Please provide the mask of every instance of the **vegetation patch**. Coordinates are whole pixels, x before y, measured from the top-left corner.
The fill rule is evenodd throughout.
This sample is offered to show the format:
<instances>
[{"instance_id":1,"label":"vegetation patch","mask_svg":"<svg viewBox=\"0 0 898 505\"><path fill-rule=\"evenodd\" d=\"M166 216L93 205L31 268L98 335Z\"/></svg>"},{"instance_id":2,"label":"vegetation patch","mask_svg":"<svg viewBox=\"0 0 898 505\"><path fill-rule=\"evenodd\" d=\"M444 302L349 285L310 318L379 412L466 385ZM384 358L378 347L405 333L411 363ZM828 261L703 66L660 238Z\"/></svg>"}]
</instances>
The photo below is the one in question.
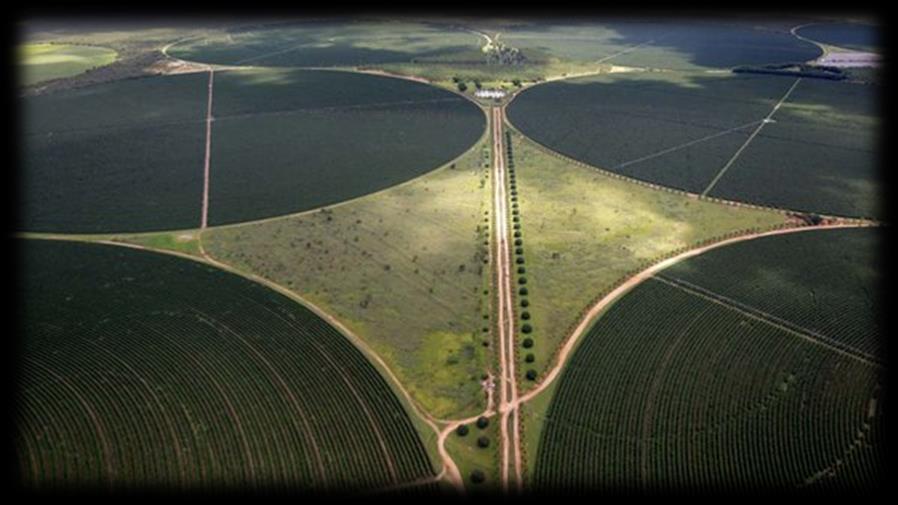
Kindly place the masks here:
<instances>
[{"instance_id":1,"label":"vegetation patch","mask_svg":"<svg viewBox=\"0 0 898 505\"><path fill-rule=\"evenodd\" d=\"M882 333L875 326L881 307L865 304L879 272L870 262L854 263L859 251L868 260L876 243L869 230L807 232L740 243L686 260L639 286L616 303L591 327L564 370L544 421L533 479L536 489L607 488L657 493L674 488L728 491L776 488L811 491L873 489L881 483L883 420L882 391L885 369L855 353L847 354L822 344L829 338L841 339L843 335L864 335L850 344L878 340ZM840 311L839 322L820 330L804 326L825 308ZM820 308L807 304L799 292L831 293ZM709 290L705 292L675 280L684 273ZM775 313L766 313L771 298L776 299ZM771 286L765 283L771 278L781 278ZM774 257L758 254L778 250ZM815 254L802 255L810 247Z\"/></svg>"},{"instance_id":2,"label":"vegetation patch","mask_svg":"<svg viewBox=\"0 0 898 505\"><path fill-rule=\"evenodd\" d=\"M66 44L42 43L28 43L17 46L18 84L24 86L29 86L56 79L77 75L97 67L109 64L116 60L118 54L114 50L102 47Z\"/></svg>"},{"instance_id":3,"label":"vegetation patch","mask_svg":"<svg viewBox=\"0 0 898 505\"><path fill-rule=\"evenodd\" d=\"M461 97L427 85L398 79L341 72L266 70L216 72L210 204L210 224L217 225L282 215L324 206L389 187L434 169L463 153L484 133L485 119L480 109Z\"/></svg>"},{"instance_id":4,"label":"vegetation patch","mask_svg":"<svg viewBox=\"0 0 898 505\"><path fill-rule=\"evenodd\" d=\"M84 488L140 489L150 483L157 489L208 490L259 488L288 491L323 490L340 493L374 490L431 477L437 472L409 416L387 382L347 338L309 310L260 285L200 263L127 248L66 242L28 240L20 244L25 259L20 289L22 334L14 435L19 473L26 488L63 491Z\"/></svg>"},{"instance_id":5,"label":"vegetation patch","mask_svg":"<svg viewBox=\"0 0 898 505\"><path fill-rule=\"evenodd\" d=\"M162 78L152 77L122 81L21 99L23 124L22 171L19 191L22 213L17 228L23 231L81 233L133 232L199 227L203 182L207 74L187 74Z\"/></svg>"},{"instance_id":6,"label":"vegetation patch","mask_svg":"<svg viewBox=\"0 0 898 505\"><path fill-rule=\"evenodd\" d=\"M517 368L523 373L530 368L542 373L554 364L556 351L592 302L615 287L620 281L665 256L732 233L771 228L785 223L785 216L772 211L735 207L687 197L676 193L644 187L553 156L514 131L513 136L517 184L520 190L522 214L526 216L526 274L532 294L517 297L528 302L529 319L523 324L529 327L533 346L520 354L522 360L530 352L536 359L531 363L520 362ZM521 381L522 387L533 385L531 381Z\"/></svg>"},{"instance_id":7,"label":"vegetation patch","mask_svg":"<svg viewBox=\"0 0 898 505\"><path fill-rule=\"evenodd\" d=\"M483 410L485 403L480 378L487 366L490 349L480 345L484 314L489 315L489 297L483 293L489 235L483 214L489 210L488 168L483 161L482 141L460 158L430 174L379 193L325 209L267 221L229 227L210 228L203 234L204 248L218 260L261 275L305 297L334 316L372 346L426 410L438 417L470 415Z\"/></svg>"}]
</instances>

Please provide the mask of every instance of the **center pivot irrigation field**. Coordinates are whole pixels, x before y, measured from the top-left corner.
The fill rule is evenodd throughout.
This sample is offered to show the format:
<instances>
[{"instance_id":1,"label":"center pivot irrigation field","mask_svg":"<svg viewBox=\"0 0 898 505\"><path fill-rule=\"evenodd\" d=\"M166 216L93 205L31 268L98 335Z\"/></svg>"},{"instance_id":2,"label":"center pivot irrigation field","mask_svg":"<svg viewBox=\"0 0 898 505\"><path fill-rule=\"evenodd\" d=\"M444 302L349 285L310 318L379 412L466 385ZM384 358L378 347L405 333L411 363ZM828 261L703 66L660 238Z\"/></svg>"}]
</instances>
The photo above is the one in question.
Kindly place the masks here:
<instances>
[{"instance_id":1,"label":"center pivot irrigation field","mask_svg":"<svg viewBox=\"0 0 898 505\"><path fill-rule=\"evenodd\" d=\"M207 489L262 487L271 490L328 490L346 492L386 488L434 477L434 467L410 418L388 384L348 339L302 306L262 286L214 268L178 258L110 246L27 240L21 245L25 260L21 291L23 334L15 442L24 483L44 488L90 486Z\"/></svg>"},{"instance_id":2,"label":"center pivot irrigation field","mask_svg":"<svg viewBox=\"0 0 898 505\"><path fill-rule=\"evenodd\" d=\"M477 34L444 24L438 25L419 22L389 21L311 21L284 23L274 25L227 29L222 33L200 38L186 40L171 47L168 52L175 57L187 60L226 65L281 66L292 67L323 66L348 66L381 63L405 63L417 58L435 58L479 51L481 39Z\"/></svg>"},{"instance_id":3,"label":"center pivot irrigation field","mask_svg":"<svg viewBox=\"0 0 898 505\"><path fill-rule=\"evenodd\" d=\"M670 488L704 490L792 488L809 486L813 489L868 489L878 481L884 422L881 389L885 371L876 352L882 344L881 306L872 292L879 283L879 232L875 230L858 229L799 233L764 238L733 245L689 259L658 274L621 299L591 328L565 369L545 419L533 481L541 489L658 491Z\"/></svg>"},{"instance_id":4,"label":"center pivot irrigation field","mask_svg":"<svg viewBox=\"0 0 898 505\"><path fill-rule=\"evenodd\" d=\"M877 98L880 87L816 79L742 74L693 74L629 72L546 84L524 92L509 106L508 119L525 134L544 145L570 157L630 177L709 196L801 211L859 217L875 217L881 214L876 169Z\"/></svg>"},{"instance_id":5,"label":"center pivot irrigation field","mask_svg":"<svg viewBox=\"0 0 898 505\"><path fill-rule=\"evenodd\" d=\"M216 71L213 85L209 195L209 223L215 225L281 215L326 205L388 187L435 168L465 151L483 132L485 120L479 108L453 93L409 81L341 72L272 70ZM203 197L207 105L209 101L209 72L191 74L131 80L25 99L23 218L20 228L29 231L89 233L199 228Z\"/></svg>"}]
</instances>

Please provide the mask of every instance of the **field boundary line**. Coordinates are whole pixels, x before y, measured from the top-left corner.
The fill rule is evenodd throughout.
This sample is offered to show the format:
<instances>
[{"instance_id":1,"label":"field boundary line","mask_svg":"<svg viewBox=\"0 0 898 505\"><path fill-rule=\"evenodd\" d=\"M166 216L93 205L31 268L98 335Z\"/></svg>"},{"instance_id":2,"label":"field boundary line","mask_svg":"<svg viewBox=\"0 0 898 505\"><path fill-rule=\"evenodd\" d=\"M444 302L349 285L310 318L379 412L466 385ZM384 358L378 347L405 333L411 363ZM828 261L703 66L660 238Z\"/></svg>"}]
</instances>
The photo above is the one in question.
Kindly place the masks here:
<instances>
[{"instance_id":1,"label":"field boundary line","mask_svg":"<svg viewBox=\"0 0 898 505\"><path fill-rule=\"evenodd\" d=\"M838 342L820 333L801 326L757 308L708 289L678 278L656 274L652 279L680 290L686 293L709 301L800 337L811 342L869 365L874 366L882 366L878 359L849 345Z\"/></svg>"},{"instance_id":2,"label":"field boundary line","mask_svg":"<svg viewBox=\"0 0 898 505\"><path fill-rule=\"evenodd\" d=\"M774 115L791 94L802 78L798 77L792 85L781 98L744 143L721 169L701 194L701 196L707 196L710 191L715 187L717 183L757 135L758 135L765 125L769 123Z\"/></svg>"},{"instance_id":3,"label":"field boundary line","mask_svg":"<svg viewBox=\"0 0 898 505\"><path fill-rule=\"evenodd\" d=\"M674 256L666 258L631 276L622 282L591 306L581 318L579 323L569 335L557 356L555 365L538 385L525 394L518 398L518 404L528 402L543 391L559 376L567 361L568 357L575 348L581 338L593 325L605 309L614 303L625 294L649 278L653 278L655 274L679 262L710 250L740 242L770 236L804 232L837 229L872 227L879 226L874 224L854 223L832 224L810 226L799 226L787 228L782 228L732 237L694 248Z\"/></svg>"},{"instance_id":4,"label":"field boundary line","mask_svg":"<svg viewBox=\"0 0 898 505\"><path fill-rule=\"evenodd\" d=\"M750 127L764 120L757 120L743 125L717 132L713 134L656 152L652 154L621 163L612 168L619 169L627 166L645 161L689 147L693 145L720 137Z\"/></svg>"},{"instance_id":5,"label":"field boundary line","mask_svg":"<svg viewBox=\"0 0 898 505\"><path fill-rule=\"evenodd\" d=\"M206 120L205 118L206 128L205 150L204 163L204 181L202 201L201 220L201 224L200 229L206 229L208 224L209 191L210 181L211 140L213 116L212 118L213 97L214 77L214 69L210 67L209 72L207 107Z\"/></svg>"}]
</instances>

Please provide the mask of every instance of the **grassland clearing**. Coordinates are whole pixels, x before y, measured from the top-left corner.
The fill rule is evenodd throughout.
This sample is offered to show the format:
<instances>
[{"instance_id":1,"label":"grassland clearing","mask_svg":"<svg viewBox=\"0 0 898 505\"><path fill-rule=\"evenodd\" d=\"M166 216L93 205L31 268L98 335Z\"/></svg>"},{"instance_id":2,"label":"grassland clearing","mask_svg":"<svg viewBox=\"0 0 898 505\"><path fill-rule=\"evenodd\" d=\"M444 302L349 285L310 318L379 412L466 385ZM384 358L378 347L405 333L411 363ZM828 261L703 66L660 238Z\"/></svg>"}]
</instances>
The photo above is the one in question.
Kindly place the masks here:
<instances>
[{"instance_id":1,"label":"grassland clearing","mask_svg":"<svg viewBox=\"0 0 898 505\"><path fill-rule=\"evenodd\" d=\"M19 77L19 85L29 86L46 81L76 75L94 68L112 63L118 57L114 50L102 47L73 45L69 44L29 43L20 45L17 50Z\"/></svg>"},{"instance_id":2,"label":"grassland clearing","mask_svg":"<svg viewBox=\"0 0 898 505\"><path fill-rule=\"evenodd\" d=\"M434 466L408 415L383 377L344 336L308 310L269 289L208 265L131 249L68 242L26 241L22 297L28 301L20 314L28 336L23 343L18 395L22 403L16 419L16 444L25 484L31 488L68 490L78 486L136 489L149 482L166 489L222 489L222 484L286 490L327 490L343 493L377 489L435 475ZM97 454L86 460L78 454ZM296 359L308 361L296 367Z\"/></svg>"},{"instance_id":3,"label":"grassland clearing","mask_svg":"<svg viewBox=\"0 0 898 505\"><path fill-rule=\"evenodd\" d=\"M485 293L489 232L488 149L483 140L458 159L413 181L367 196L320 210L243 225L209 228L202 237L206 251L220 261L265 277L303 296L330 313L363 339L382 357L423 408L436 417L477 414L483 410L485 398L479 380L486 371L491 349L482 345L489 340L489 294Z\"/></svg>"},{"instance_id":4,"label":"grassland clearing","mask_svg":"<svg viewBox=\"0 0 898 505\"><path fill-rule=\"evenodd\" d=\"M771 211L734 207L687 197L681 194L644 187L550 155L537 145L514 132L512 136L516 163L516 179L520 197L520 229L526 261L523 265L527 279L528 306L517 310L529 312L534 346L521 352L535 354L535 362L518 364L522 371L531 368L541 373L554 364L554 354L583 312L599 294L609 291L623 278L665 255L729 233L770 228L785 224L785 216ZM534 383L520 378L521 385Z\"/></svg>"},{"instance_id":5,"label":"grassland clearing","mask_svg":"<svg viewBox=\"0 0 898 505\"><path fill-rule=\"evenodd\" d=\"M864 333L875 341L879 308L864 303L876 274L854 257L871 255L875 230L833 230L769 237L728 246L681 262L641 285L613 305L585 337L564 370L545 418L534 476L535 487L546 489L600 488L652 492L684 487L719 490L811 486L826 489L854 489L876 483L882 418L876 406L884 371L876 364L823 347L759 313L751 314L721 298L714 300L668 282L687 271L697 283L723 289L747 287L740 293L726 292L748 305L760 302L775 289L781 309L789 306L788 317L814 318L818 309L781 294L792 292L835 292L830 300L850 300L836 309L845 317L825 331L835 338L843 331ZM858 272L860 282L837 283L841 271ZM753 291L760 278L780 278L774 287ZM806 246L814 249L815 255L800 255ZM715 278L722 273L729 276L726 281ZM778 247L777 255L763 255Z\"/></svg>"}]
</instances>

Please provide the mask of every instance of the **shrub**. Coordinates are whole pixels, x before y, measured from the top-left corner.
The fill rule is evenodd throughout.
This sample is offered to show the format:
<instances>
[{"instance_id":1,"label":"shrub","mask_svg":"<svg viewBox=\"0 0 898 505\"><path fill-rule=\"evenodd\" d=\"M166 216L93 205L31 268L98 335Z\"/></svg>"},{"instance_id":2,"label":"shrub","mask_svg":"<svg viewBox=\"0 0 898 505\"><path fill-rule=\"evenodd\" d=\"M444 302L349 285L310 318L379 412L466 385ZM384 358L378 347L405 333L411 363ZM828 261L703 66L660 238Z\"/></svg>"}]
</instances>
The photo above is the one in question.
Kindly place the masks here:
<instances>
[{"instance_id":1,"label":"shrub","mask_svg":"<svg viewBox=\"0 0 898 505\"><path fill-rule=\"evenodd\" d=\"M489 420L488 418L484 416L480 416L477 420L476 422L476 426L481 429L485 429L489 424Z\"/></svg>"},{"instance_id":2,"label":"shrub","mask_svg":"<svg viewBox=\"0 0 898 505\"><path fill-rule=\"evenodd\" d=\"M519 290L519 295L524 296L528 295L528 291L526 287L521 287Z\"/></svg>"},{"instance_id":3,"label":"shrub","mask_svg":"<svg viewBox=\"0 0 898 505\"><path fill-rule=\"evenodd\" d=\"M469 430L468 426L465 424L461 424L455 430L458 436L464 437L468 434Z\"/></svg>"},{"instance_id":4,"label":"shrub","mask_svg":"<svg viewBox=\"0 0 898 505\"><path fill-rule=\"evenodd\" d=\"M464 92L467 90L467 86L465 82L461 81L457 83L457 87L460 92Z\"/></svg>"},{"instance_id":5,"label":"shrub","mask_svg":"<svg viewBox=\"0 0 898 505\"><path fill-rule=\"evenodd\" d=\"M531 381L532 381L536 380L537 376L537 372L535 370L531 369L526 372L526 378Z\"/></svg>"},{"instance_id":6,"label":"shrub","mask_svg":"<svg viewBox=\"0 0 898 505\"><path fill-rule=\"evenodd\" d=\"M527 363L531 363L535 361L535 356L533 353L529 353L525 356L525 360Z\"/></svg>"},{"instance_id":7,"label":"shrub","mask_svg":"<svg viewBox=\"0 0 898 505\"><path fill-rule=\"evenodd\" d=\"M524 262L525 262L523 257L519 257L517 258L516 259L516 264L524 264ZM485 292L484 294L486 294Z\"/></svg>"},{"instance_id":8,"label":"shrub","mask_svg":"<svg viewBox=\"0 0 898 505\"><path fill-rule=\"evenodd\" d=\"M529 338L525 338L522 343L524 348L530 348L532 347L534 343L533 339L528 337Z\"/></svg>"},{"instance_id":9,"label":"shrub","mask_svg":"<svg viewBox=\"0 0 898 505\"><path fill-rule=\"evenodd\" d=\"M525 299L522 299L520 304L521 304L522 307L528 307L530 304L528 299L524 298Z\"/></svg>"},{"instance_id":10,"label":"shrub","mask_svg":"<svg viewBox=\"0 0 898 505\"><path fill-rule=\"evenodd\" d=\"M522 327L521 331L526 334L528 334L532 332L533 330L532 326L529 324L524 324Z\"/></svg>"},{"instance_id":11,"label":"shrub","mask_svg":"<svg viewBox=\"0 0 898 505\"><path fill-rule=\"evenodd\" d=\"M523 250L522 247L518 247L515 249L515 253L518 255L519 255L523 254Z\"/></svg>"},{"instance_id":12,"label":"shrub","mask_svg":"<svg viewBox=\"0 0 898 505\"><path fill-rule=\"evenodd\" d=\"M514 245L517 246L521 246L522 244L522 239L515 239Z\"/></svg>"},{"instance_id":13,"label":"shrub","mask_svg":"<svg viewBox=\"0 0 898 505\"><path fill-rule=\"evenodd\" d=\"M530 315L528 311L523 311L521 314L521 318L524 320L529 320L531 316Z\"/></svg>"},{"instance_id":14,"label":"shrub","mask_svg":"<svg viewBox=\"0 0 898 505\"><path fill-rule=\"evenodd\" d=\"M470 481L475 484L479 484L485 482L485 475L480 469L476 469L471 472L470 477Z\"/></svg>"},{"instance_id":15,"label":"shrub","mask_svg":"<svg viewBox=\"0 0 898 505\"><path fill-rule=\"evenodd\" d=\"M514 237L518 238L521 237L521 232L519 231L515 231L514 233Z\"/></svg>"},{"instance_id":16,"label":"shrub","mask_svg":"<svg viewBox=\"0 0 898 505\"><path fill-rule=\"evenodd\" d=\"M521 266L522 267L518 267L517 272L519 274L524 274L526 271L525 267Z\"/></svg>"},{"instance_id":17,"label":"shrub","mask_svg":"<svg viewBox=\"0 0 898 505\"><path fill-rule=\"evenodd\" d=\"M490 442L489 438L485 436L480 436L477 441L477 445L482 448L486 448L490 446Z\"/></svg>"},{"instance_id":18,"label":"shrub","mask_svg":"<svg viewBox=\"0 0 898 505\"><path fill-rule=\"evenodd\" d=\"M520 285L526 284L527 280L526 277L522 277L524 276L520 277L518 281Z\"/></svg>"}]
</instances>

